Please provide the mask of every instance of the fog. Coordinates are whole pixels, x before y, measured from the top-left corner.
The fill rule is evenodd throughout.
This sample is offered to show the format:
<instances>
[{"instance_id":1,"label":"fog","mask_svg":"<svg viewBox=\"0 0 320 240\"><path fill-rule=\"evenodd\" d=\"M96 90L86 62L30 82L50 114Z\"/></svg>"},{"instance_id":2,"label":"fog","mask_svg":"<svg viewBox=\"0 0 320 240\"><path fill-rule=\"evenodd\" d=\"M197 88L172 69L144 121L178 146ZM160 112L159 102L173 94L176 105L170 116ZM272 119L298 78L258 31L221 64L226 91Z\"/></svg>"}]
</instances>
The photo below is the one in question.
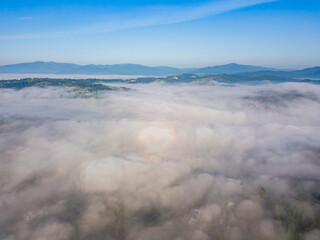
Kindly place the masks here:
<instances>
[{"instance_id":1,"label":"fog","mask_svg":"<svg viewBox=\"0 0 320 240\"><path fill-rule=\"evenodd\" d=\"M22 90L0 89L0 239L65 239L190 240L224 239L228 240L273 239L295 239L316 240L320 237L320 86L301 83L267 84L261 85L210 86L191 84L158 84L130 85L132 91L106 91L87 98L81 98L68 88L26 88Z\"/></svg>"}]
</instances>

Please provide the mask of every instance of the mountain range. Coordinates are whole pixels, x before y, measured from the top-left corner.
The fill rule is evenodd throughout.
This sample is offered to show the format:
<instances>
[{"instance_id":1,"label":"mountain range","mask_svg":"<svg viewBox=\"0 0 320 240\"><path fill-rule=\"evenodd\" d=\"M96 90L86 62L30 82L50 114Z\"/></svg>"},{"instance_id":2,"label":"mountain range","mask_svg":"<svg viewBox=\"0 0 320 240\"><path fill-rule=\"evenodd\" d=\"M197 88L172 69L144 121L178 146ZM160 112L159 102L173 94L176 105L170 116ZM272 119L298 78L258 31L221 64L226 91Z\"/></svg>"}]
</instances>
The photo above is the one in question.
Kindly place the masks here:
<instances>
[{"instance_id":1,"label":"mountain range","mask_svg":"<svg viewBox=\"0 0 320 240\"><path fill-rule=\"evenodd\" d=\"M126 64L104 65L96 65L92 64L88 65L80 65L68 63L64 63L48 62L36 61L38 62L24 63L14 64L10 65L0 66L0 73L22 73L53 74L81 74L104 75L134 75L157 76L162 76L187 73L197 70L194 68L185 69L181 69L170 67L164 66L154 67L150 67L137 64Z\"/></svg>"},{"instance_id":2,"label":"mountain range","mask_svg":"<svg viewBox=\"0 0 320 240\"><path fill-rule=\"evenodd\" d=\"M131 75L154 76L165 76L189 73L189 74L206 75L233 74L249 75L255 74L258 76L264 76L268 75L275 76L293 78L301 78L305 77L312 78L320 78L320 67L309 68L301 70L287 71L258 66L244 65L234 63L201 68L177 68L165 66L151 67L135 64L96 65L91 64L89 65L82 65L67 63L61 63L37 61L38 62L23 63L0 66L0 73L32 74L81 74L104 75Z\"/></svg>"}]
</instances>

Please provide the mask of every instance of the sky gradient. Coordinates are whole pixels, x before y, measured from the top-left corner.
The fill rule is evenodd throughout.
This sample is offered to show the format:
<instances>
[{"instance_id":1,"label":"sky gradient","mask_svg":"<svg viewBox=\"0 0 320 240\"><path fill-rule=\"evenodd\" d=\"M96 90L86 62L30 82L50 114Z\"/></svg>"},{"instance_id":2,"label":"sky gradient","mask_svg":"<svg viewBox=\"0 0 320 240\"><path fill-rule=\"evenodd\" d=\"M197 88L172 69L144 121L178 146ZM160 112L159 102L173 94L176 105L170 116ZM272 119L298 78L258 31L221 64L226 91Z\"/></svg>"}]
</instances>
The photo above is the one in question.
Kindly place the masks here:
<instances>
[{"instance_id":1,"label":"sky gradient","mask_svg":"<svg viewBox=\"0 0 320 240\"><path fill-rule=\"evenodd\" d=\"M74 1L41 1L37 0L23 1L0 1L0 65L41 60L46 61L69 62L81 64L101 64L134 63L151 66L166 65L178 67L198 67L222 64L233 62L283 68L302 68L320 65L320 2L315 0L216 0L202 1L178 0L146 1L142 0L134 1L96 0Z\"/></svg>"}]
</instances>

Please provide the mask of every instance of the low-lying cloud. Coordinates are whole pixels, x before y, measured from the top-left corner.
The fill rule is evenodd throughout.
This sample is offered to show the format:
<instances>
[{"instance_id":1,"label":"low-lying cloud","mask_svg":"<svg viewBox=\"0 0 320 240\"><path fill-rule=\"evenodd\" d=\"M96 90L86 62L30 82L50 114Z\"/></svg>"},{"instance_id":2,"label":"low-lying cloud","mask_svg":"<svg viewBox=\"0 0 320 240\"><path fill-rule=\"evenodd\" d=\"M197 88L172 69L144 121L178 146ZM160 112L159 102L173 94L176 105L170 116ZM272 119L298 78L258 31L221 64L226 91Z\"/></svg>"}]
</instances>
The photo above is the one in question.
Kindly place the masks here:
<instances>
[{"instance_id":1,"label":"low-lying cloud","mask_svg":"<svg viewBox=\"0 0 320 240\"><path fill-rule=\"evenodd\" d=\"M156 239L194 240L219 239L318 239L320 232L319 220L320 216L320 126L320 85L286 83L277 85L235 86L166 85L162 84L132 85L133 91L103 92L92 98L77 98L68 88L26 88L22 90L0 89L0 238L7 239L137 239L143 240Z\"/></svg>"}]
</instances>

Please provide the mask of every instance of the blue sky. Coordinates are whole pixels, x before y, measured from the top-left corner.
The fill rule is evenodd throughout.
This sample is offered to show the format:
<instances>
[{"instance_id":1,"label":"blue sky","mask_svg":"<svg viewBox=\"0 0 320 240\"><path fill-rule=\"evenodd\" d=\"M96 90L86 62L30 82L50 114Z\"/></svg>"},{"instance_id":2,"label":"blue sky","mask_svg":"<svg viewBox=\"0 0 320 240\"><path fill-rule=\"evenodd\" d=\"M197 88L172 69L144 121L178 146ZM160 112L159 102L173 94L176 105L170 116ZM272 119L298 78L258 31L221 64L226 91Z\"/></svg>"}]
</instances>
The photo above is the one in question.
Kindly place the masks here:
<instances>
[{"instance_id":1,"label":"blue sky","mask_svg":"<svg viewBox=\"0 0 320 240\"><path fill-rule=\"evenodd\" d=\"M8 1L0 0L0 65L41 60L46 61L69 62L83 64L101 64L136 63L150 66L165 65L180 67L197 67L229 63L233 62L283 68L300 68L320 65L320 0L208 0L204 1L178 0L147 1L143 0L120 1L112 0L105 1L99 0L77 0L65 1L59 0L51 1L41 0L18 1L14 0Z\"/></svg>"}]
</instances>

